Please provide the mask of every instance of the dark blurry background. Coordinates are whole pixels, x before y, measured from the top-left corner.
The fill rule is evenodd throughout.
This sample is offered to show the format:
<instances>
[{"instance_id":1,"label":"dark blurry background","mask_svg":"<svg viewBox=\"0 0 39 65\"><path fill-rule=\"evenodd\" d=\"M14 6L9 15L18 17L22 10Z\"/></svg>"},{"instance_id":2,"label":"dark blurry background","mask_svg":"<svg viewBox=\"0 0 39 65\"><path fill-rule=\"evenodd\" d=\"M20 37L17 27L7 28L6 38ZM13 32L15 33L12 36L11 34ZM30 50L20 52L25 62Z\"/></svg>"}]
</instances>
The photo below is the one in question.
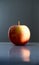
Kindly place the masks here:
<instances>
[{"instance_id":1,"label":"dark blurry background","mask_svg":"<svg viewBox=\"0 0 39 65\"><path fill-rule=\"evenodd\" d=\"M25 24L26 25L30 28L31 32L31 37L30 42L39 42L39 0L5 0L7 1L0 0L0 42L4 42L5 40L5 42L9 41L8 36L8 30L11 25L17 24L17 22L20 18L21 24Z\"/></svg>"}]
</instances>

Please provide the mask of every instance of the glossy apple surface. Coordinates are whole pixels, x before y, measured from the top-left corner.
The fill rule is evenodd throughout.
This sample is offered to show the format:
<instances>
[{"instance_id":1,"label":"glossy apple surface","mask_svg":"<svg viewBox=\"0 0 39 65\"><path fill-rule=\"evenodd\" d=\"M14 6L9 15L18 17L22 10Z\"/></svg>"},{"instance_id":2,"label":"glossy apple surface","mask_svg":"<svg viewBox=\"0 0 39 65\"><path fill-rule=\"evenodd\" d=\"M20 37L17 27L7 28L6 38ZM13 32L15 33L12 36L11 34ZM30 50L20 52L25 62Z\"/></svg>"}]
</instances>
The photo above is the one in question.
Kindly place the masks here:
<instances>
[{"instance_id":1,"label":"glossy apple surface","mask_svg":"<svg viewBox=\"0 0 39 65\"><path fill-rule=\"evenodd\" d=\"M11 25L8 31L8 37L10 41L16 45L21 45L19 46L23 45L27 44L27 43L30 39L30 32L29 28L25 25L13 25L12 27Z\"/></svg>"}]
</instances>

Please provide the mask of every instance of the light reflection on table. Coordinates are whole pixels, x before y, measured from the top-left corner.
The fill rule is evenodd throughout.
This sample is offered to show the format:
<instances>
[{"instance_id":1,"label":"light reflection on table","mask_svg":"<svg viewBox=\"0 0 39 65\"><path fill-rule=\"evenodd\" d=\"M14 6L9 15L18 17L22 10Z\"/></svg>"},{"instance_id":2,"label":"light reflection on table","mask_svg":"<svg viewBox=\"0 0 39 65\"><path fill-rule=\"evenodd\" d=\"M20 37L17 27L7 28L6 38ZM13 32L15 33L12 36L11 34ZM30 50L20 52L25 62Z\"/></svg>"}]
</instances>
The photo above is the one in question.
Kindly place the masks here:
<instances>
[{"instance_id":1,"label":"light reflection on table","mask_svg":"<svg viewBox=\"0 0 39 65\"><path fill-rule=\"evenodd\" d=\"M16 62L21 61L30 62L35 63L39 63L39 43L29 43L25 46L14 46L12 43L8 42L0 42L0 61L6 61L4 60L9 61L7 60L12 61L18 61Z\"/></svg>"},{"instance_id":2,"label":"light reflection on table","mask_svg":"<svg viewBox=\"0 0 39 65\"><path fill-rule=\"evenodd\" d=\"M32 45L20 46L12 46L10 49L9 53L10 59L13 59L13 61L22 61L29 62L38 63L39 61L39 44L35 44L37 45L31 43Z\"/></svg>"},{"instance_id":3,"label":"light reflection on table","mask_svg":"<svg viewBox=\"0 0 39 65\"><path fill-rule=\"evenodd\" d=\"M30 50L24 46L19 47L21 46L17 47L19 46L15 46L11 48L9 53L10 57L15 59L20 58L17 60L22 59L20 60L25 61L29 62L30 60Z\"/></svg>"}]
</instances>

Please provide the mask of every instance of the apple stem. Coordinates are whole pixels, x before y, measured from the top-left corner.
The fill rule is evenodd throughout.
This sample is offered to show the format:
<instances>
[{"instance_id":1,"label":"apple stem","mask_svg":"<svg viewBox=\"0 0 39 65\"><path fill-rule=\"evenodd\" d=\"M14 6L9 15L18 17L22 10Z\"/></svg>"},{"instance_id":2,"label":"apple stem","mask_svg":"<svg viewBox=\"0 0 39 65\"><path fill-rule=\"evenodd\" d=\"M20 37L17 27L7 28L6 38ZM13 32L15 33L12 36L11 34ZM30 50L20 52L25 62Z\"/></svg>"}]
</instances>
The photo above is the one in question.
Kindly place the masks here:
<instances>
[{"instance_id":1,"label":"apple stem","mask_svg":"<svg viewBox=\"0 0 39 65\"><path fill-rule=\"evenodd\" d=\"M18 25L20 25L20 19L18 22Z\"/></svg>"}]
</instances>

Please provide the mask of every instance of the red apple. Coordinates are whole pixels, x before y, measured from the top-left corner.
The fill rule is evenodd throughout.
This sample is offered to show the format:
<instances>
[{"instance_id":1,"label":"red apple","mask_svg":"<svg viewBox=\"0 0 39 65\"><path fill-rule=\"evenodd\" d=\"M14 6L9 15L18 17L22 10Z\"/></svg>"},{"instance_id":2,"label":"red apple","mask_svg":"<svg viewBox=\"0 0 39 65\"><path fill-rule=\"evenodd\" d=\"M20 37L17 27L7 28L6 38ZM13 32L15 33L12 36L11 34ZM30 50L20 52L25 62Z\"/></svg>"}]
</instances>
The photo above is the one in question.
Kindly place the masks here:
<instances>
[{"instance_id":1,"label":"red apple","mask_svg":"<svg viewBox=\"0 0 39 65\"><path fill-rule=\"evenodd\" d=\"M20 25L20 22L18 22L18 25L14 25L9 27L8 33L8 37L10 41L16 45L21 45L19 46L23 45L27 44L27 43L30 39L30 29L25 25Z\"/></svg>"}]
</instances>

